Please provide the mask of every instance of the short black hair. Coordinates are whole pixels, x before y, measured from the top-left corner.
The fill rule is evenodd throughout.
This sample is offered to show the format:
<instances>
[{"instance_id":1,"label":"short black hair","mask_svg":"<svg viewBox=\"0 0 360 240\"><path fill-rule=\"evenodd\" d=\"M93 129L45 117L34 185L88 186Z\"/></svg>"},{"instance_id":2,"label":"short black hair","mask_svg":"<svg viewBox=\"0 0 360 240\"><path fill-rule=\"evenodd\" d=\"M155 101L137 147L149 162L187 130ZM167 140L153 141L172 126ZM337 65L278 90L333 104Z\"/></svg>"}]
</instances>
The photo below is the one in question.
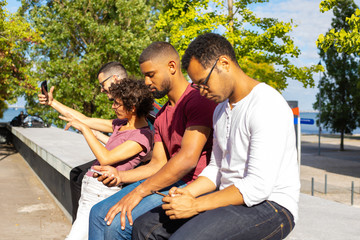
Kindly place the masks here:
<instances>
[{"instance_id":1,"label":"short black hair","mask_svg":"<svg viewBox=\"0 0 360 240\"><path fill-rule=\"evenodd\" d=\"M145 49L144 49L139 58L139 64L141 64L152 59L156 57L162 56L173 55L177 56L179 58L178 52L176 50L170 43L166 42L153 42Z\"/></svg>"},{"instance_id":2,"label":"short black hair","mask_svg":"<svg viewBox=\"0 0 360 240\"><path fill-rule=\"evenodd\" d=\"M205 69L209 67L214 64L215 60L222 55L228 56L234 63L238 64L234 50L230 42L224 37L218 34L212 33L206 33L199 36L193 41L189 45L184 54L182 58L182 68L186 70L188 69L190 61L193 57L199 61L199 62Z\"/></svg>"},{"instance_id":3,"label":"short black hair","mask_svg":"<svg viewBox=\"0 0 360 240\"><path fill-rule=\"evenodd\" d=\"M153 108L154 99L149 87L145 84L143 80L139 80L127 78L123 78L119 83L112 83L109 89L111 94L115 101L117 99L121 99L124 107L127 111L131 111L134 106L135 108L137 117L146 117L150 112Z\"/></svg>"},{"instance_id":4,"label":"short black hair","mask_svg":"<svg viewBox=\"0 0 360 240\"><path fill-rule=\"evenodd\" d=\"M125 68L121 63L117 62L108 62L102 66L98 72L97 77L101 74L99 73L104 73L104 75L119 75L121 79L122 78L126 78L128 76Z\"/></svg>"}]
</instances>

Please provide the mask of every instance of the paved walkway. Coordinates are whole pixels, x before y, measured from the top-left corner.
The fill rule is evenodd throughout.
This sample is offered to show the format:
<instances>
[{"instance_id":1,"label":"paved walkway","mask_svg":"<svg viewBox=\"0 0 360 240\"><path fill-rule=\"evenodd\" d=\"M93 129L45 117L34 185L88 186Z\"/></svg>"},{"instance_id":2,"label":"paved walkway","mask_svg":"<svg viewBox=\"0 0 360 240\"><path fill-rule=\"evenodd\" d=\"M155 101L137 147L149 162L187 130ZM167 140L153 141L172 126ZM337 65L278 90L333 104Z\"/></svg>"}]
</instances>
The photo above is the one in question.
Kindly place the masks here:
<instances>
[{"instance_id":1,"label":"paved walkway","mask_svg":"<svg viewBox=\"0 0 360 240\"><path fill-rule=\"evenodd\" d=\"M351 205L351 189L352 181L354 185L353 205L356 207L360 207L360 139L348 138L344 139L345 151L339 151L340 147L340 139L337 137L322 137L321 140L320 157L318 154L318 136L314 135L303 135L302 140L301 180L302 185L301 190L302 193L311 194L311 179L314 178L314 196L339 202L344 204ZM325 195L325 174L327 182L326 189L327 193Z\"/></svg>"},{"instance_id":2,"label":"paved walkway","mask_svg":"<svg viewBox=\"0 0 360 240\"><path fill-rule=\"evenodd\" d=\"M311 178L315 179L315 198L302 193L300 198L300 219L295 228L287 240L316 240L359 239L360 233L360 197L359 193L360 179L360 140L352 139L345 140L346 152L338 151L339 140L335 138L323 137L322 142L321 155L317 156L317 136L302 136L302 161L301 170L302 192L310 194ZM64 239L71 227L71 223L22 157L9 146L0 144L0 201L1 211L0 215L1 221L0 225L1 239L5 240L40 239ZM354 206L350 206L350 189L351 181L355 181L355 189ZM327 173L328 187L328 193L324 195L324 177Z\"/></svg>"},{"instance_id":3,"label":"paved walkway","mask_svg":"<svg viewBox=\"0 0 360 240\"><path fill-rule=\"evenodd\" d=\"M340 147L340 138L332 136L321 137L320 142L321 142L320 155L318 155L318 136L314 135L302 135L302 154L300 178L301 178L301 192L299 208L299 220L294 230L285 240L337 240L341 239L352 240L356 240L360 239L360 229L359 225L360 221L360 137L345 138L345 151L339 151ZM351 205L351 182L354 182L355 189L354 198L354 205ZM314 178L314 197L310 196L311 192L311 178ZM325 175L327 175L327 194L325 194Z\"/></svg>"},{"instance_id":4,"label":"paved walkway","mask_svg":"<svg viewBox=\"0 0 360 240\"><path fill-rule=\"evenodd\" d=\"M0 210L0 224L1 240L51 240L64 239L71 228L71 223L46 189L24 159L10 146L1 144L0 147Z\"/></svg>"}]
</instances>

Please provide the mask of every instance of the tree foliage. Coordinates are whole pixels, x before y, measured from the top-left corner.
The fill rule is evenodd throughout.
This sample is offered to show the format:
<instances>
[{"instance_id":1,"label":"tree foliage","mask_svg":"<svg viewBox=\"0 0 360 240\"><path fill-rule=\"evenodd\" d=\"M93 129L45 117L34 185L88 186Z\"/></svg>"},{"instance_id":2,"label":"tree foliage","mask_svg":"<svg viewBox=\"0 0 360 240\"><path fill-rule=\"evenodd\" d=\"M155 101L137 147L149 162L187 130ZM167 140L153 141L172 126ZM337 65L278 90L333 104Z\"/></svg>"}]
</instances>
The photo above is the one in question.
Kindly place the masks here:
<instances>
[{"instance_id":1,"label":"tree foliage","mask_svg":"<svg viewBox=\"0 0 360 240\"><path fill-rule=\"evenodd\" d=\"M150 43L157 38L157 33L151 31L153 19L156 15L152 11L151 5L147 1L141 0L49 0L45 1L31 0L23 0L21 12L28 18L35 27L42 31L43 43L35 46L32 50L31 58L37 68L31 74L39 81L48 80L50 85L55 87L55 97L66 105L71 107L91 117L110 118L115 117L108 100L105 94L101 94L97 76L98 69L104 64L111 61L119 61L124 65L130 75L139 76L138 58L142 50ZM28 103L29 113L36 112L44 112L43 106L39 106L35 102L36 97L26 99ZM49 109L44 115L48 119L57 119L57 113ZM56 125L62 125L61 120L55 120Z\"/></svg>"},{"instance_id":2,"label":"tree foliage","mask_svg":"<svg viewBox=\"0 0 360 240\"><path fill-rule=\"evenodd\" d=\"M321 48L326 52L330 46L334 46L338 52L355 53L360 54L360 10L357 6L356 9L353 14L352 14L345 19L349 27L346 30L342 28L338 29L333 28L325 34L327 35L320 34L317 41L317 46ZM341 0L325 0L320 3L320 11L325 12L335 8L333 7L342 2ZM333 10L336 11L336 8Z\"/></svg>"},{"instance_id":3,"label":"tree foliage","mask_svg":"<svg viewBox=\"0 0 360 240\"><path fill-rule=\"evenodd\" d=\"M37 84L35 80L28 75L31 66L30 62L26 59L27 47L33 43L42 41L38 33L33 29L30 26L22 17L17 14L11 14L4 9L7 4L6 0L0 0L0 119L2 116L4 111L7 107L7 102L14 103L18 96L27 95L32 95L37 89Z\"/></svg>"},{"instance_id":4,"label":"tree foliage","mask_svg":"<svg viewBox=\"0 0 360 240\"><path fill-rule=\"evenodd\" d=\"M66 105L71 107L89 116L105 118L114 117L113 112L105 95L101 94L96 77L97 71L102 64L111 61L119 61L123 63L131 75L139 75L139 68L137 60L142 50L153 41L164 40L171 42L182 56L189 43L200 34L207 32L218 32L223 34L234 46L240 65L244 71L252 77L267 83L280 91L287 86L287 79L291 78L302 82L304 86L314 86L312 74L322 69L320 66L297 67L291 64L290 60L299 56L301 51L295 46L289 34L295 26L292 22L286 23L273 18L259 18L248 8L251 4L268 2L268 0L239 0L234 2L233 8L226 9L223 1L195 0L132 0L22 0L22 7L19 12L28 19L34 27L41 31L44 41L32 48L30 57L34 66L31 76L39 82L45 80L49 80L49 86L56 86L55 97ZM57 119L57 114L48 108L44 111L44 107L35 103L36 97L29 97L27 107L30 114L35 112L46 112L45 119ZM62 125L58 119L55 124Z\"/></svg>"},{"instance_id":5,"label":"tree foliage","mask_svg":"<svg viewBox=\"0 0 360 240\"><path fill-rule=\"evenodd\" d=\"M184 52L190 41L200 34L206 32L221 32L233 44L240 65L245 72L252 77L267 83L279 90L286 88L288 78L294 79L302 82L304 86L314 86L313 76L312 78L313 73L321 70L322 68L316 65L308 67L297 67L290 63L290 59L300 56L300 51L295 45L289 34L295 26L292 22L286 23L273 18L259 18L248 8L251 4L268 2L268 0L241 0L235 1L232 8L226 9L227 6L223 5L223 1L195 0L169 0L166 5L156 25L156 29L169 33L168 38L171 43L179 50L180 54Z\"/></svg>"},{"instance_id":6,"label":"tree foliage","mask_svg":"<svg viewBox=\"0 0 360 240\"><path fill-rule=\"evenodd\" d=\"M341 140L340 149L344 150L343 140L345 134L349 134L360 124L360 95L358 90L360 85L359 62L359 56L355 54L339 53L336 43L328 47L326 53L320 46L320 56L325 63L327 71L327 74L322 77L319 83L320 92L317 96L317 100L313 108L320 110L320 120L326 128L341 134ZM355 12L357 7L352 0L340 0L333 10L334 17L331 25L333 30L338 31L341 29L348 31L351 27L346 19Z\"/></svg>"}]
</instances>

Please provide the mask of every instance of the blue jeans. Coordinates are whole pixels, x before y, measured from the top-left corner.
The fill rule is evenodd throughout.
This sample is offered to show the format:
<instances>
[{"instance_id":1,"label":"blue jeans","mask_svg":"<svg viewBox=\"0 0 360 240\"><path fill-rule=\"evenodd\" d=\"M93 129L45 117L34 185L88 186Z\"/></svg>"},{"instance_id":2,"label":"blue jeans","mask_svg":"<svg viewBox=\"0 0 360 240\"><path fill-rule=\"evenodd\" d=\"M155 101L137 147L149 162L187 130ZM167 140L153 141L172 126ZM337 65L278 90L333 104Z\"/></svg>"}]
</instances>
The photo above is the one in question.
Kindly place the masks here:
<instances>
[{"instance_id":1,"label":"blue jeans","mask_svg":"<svg viewBox=\"0 0 360 240\"><path fill-rule=\"evenodd\" d=\"M189 219L170 220L165 214L164 210L160 206L153 209L140 217L134 223L132 240L149 239L160 239L183 240L191 239L202 240L210 240L214 239L225 240L235 239L233 240L243 239L255 240L260 239L283 239L291 232L294 226L293 217L291 213L286 209L272 201L265 201L253 207L247 207L243 205L223 207L201 213Z\"/></svg>"},{"instance_id":2,"label":"blue jeans","mask_svg":"<svg viewBox=\"0 0 360 240\"><path fill-rule=\"evenodd\" d=\"M104 219L110 208L116 204L119 201L126 195L146 180L142 180L131 184L125 187L120 191L106 199L93 206L90 213L89 224L89 240L116 239L131 239L132 230L132 226L130 226L127 217L126 222L125 230L121 230L120 221L120 214L116 215L111 225L109 227L104 220ZM152 194L144 198L132 211L132 215L133 221L143 214L152 209L162 204L162 196L156 194ZM184 187L186 184L182 181L180 181L169 187L162 190L161 193L167 194L169 189L174 186L180 187Z\"/></svg>"}]
</instances>

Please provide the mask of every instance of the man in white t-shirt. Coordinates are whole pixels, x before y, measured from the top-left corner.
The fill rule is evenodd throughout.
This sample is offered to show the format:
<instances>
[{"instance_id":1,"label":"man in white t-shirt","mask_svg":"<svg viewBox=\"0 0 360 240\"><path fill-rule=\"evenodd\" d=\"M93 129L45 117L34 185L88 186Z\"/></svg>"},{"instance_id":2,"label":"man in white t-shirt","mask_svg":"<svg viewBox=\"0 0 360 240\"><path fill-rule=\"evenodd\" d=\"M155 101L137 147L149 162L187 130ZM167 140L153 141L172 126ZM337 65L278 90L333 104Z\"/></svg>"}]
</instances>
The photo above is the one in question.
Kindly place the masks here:
<instances>
[{"instance_id":1,"label":"man in white t-shirt","mask_svg":"<svg viewBox=\"0 0 360 240\"><path fill-rule=\"evenodd\" d=\"M133 231L133 239L191 239L283 239L293 230L298 214L298 204L300 185L295 134L292 111L281 95L274 89L247 76L238 65L233 48L225 38L218 34L208 33L198 37L189 45L182 60L182 67L187 70L189 76L193 81L192 86L200 91L201 95L219 103L213 115L214 137L211 162L203 171L198 179L184 188L172 188L169 192L169 196L163 198L163 205L148 212L135 221Z\"/></svg>"}]
</instances>

